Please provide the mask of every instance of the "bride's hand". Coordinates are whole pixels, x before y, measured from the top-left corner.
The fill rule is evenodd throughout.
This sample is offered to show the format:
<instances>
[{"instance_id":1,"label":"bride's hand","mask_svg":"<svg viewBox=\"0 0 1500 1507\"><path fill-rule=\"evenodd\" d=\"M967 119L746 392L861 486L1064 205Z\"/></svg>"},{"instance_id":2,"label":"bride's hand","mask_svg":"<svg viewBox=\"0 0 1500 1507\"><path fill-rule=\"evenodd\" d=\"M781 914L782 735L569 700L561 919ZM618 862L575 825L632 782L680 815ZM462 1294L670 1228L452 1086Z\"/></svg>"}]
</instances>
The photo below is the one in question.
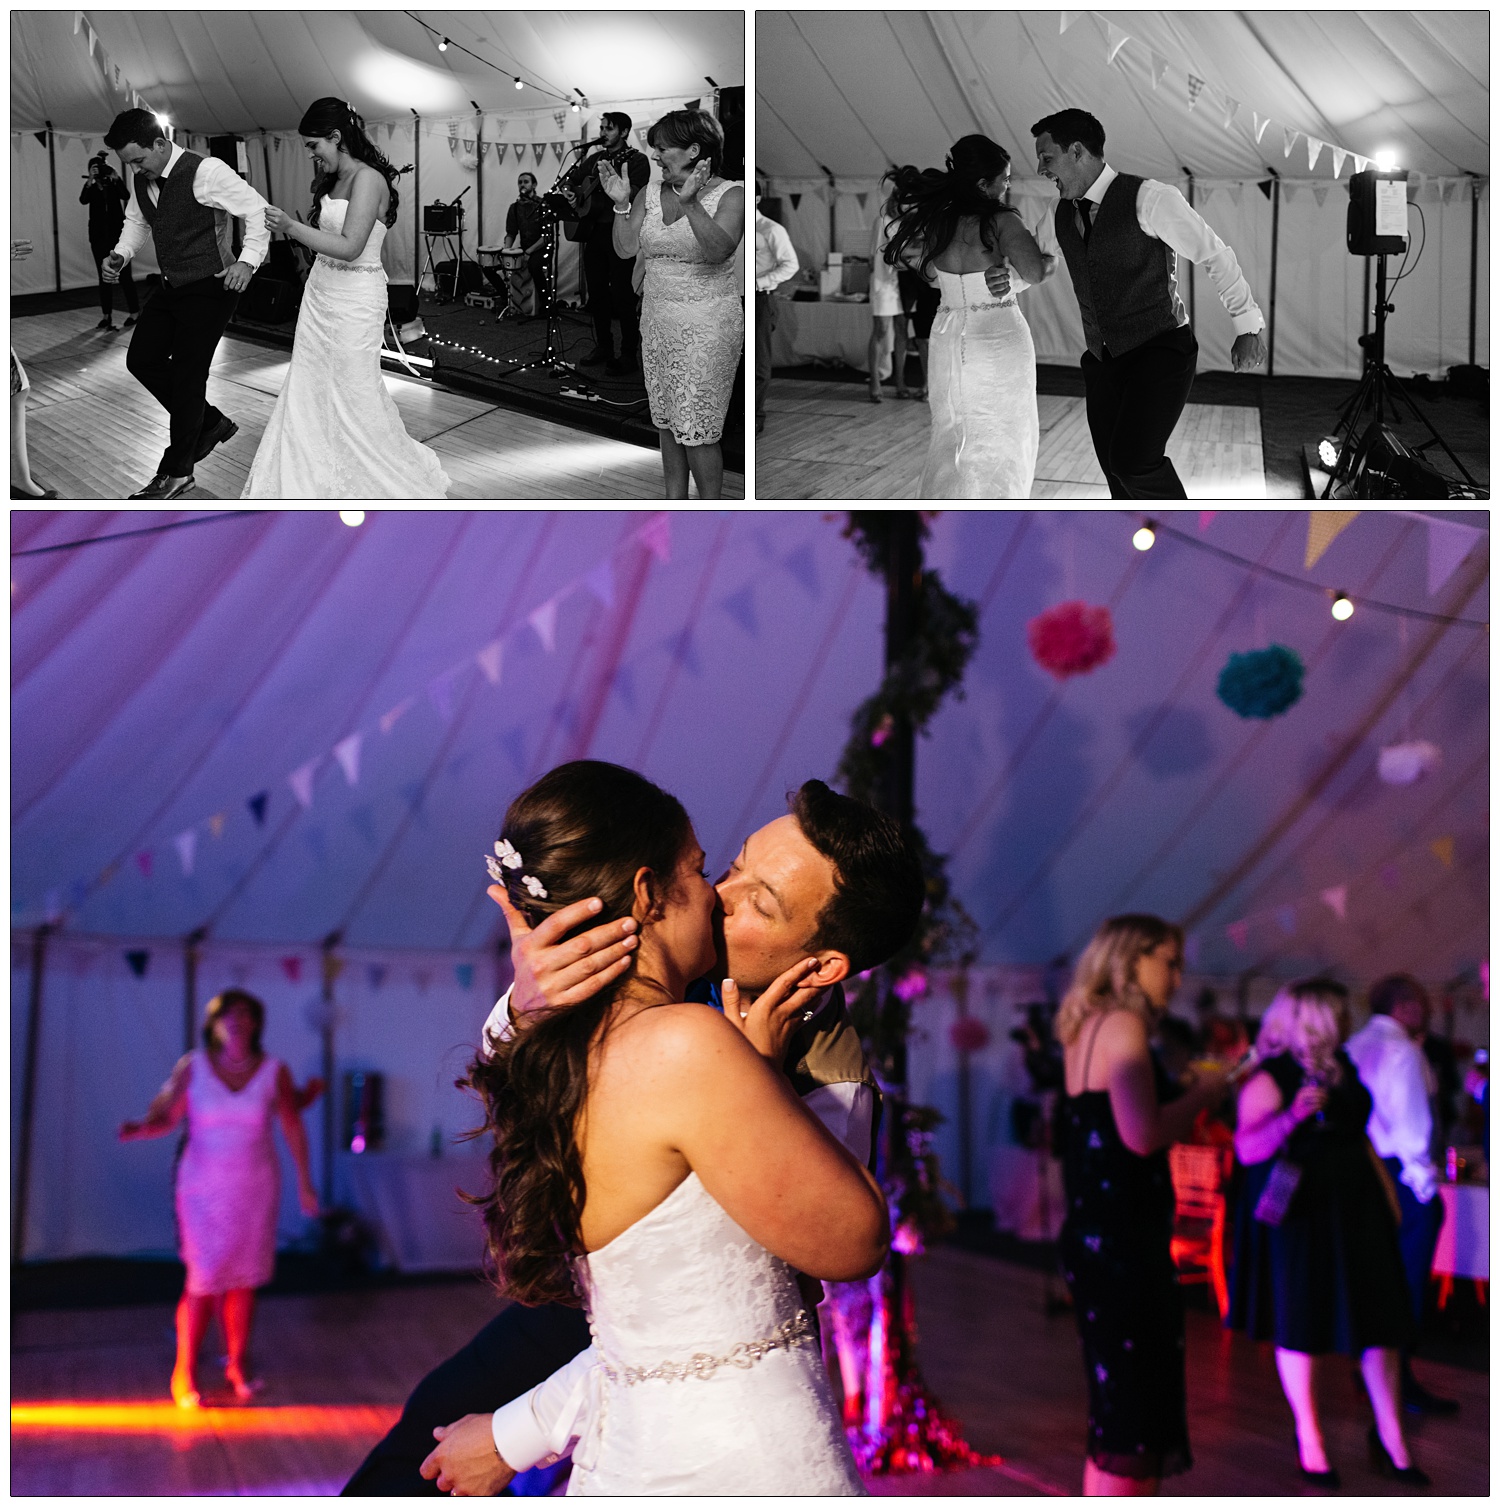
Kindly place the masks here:
<instances>
[{"instance_id":1,"label":"bride's hand","mask_svg":"<svg viewBox=\"0 0 1500 1507\"><path fill-rule=\"evenodd\" d=\"M804 1013L822 991L822 986L804 987L801 982L820 967L816 957L800 961L778 977L748 1009L743 1006L736 981L726 978L723 983L722 994L725 1018L738 1027L761 1055L779 1067L784 1061L788 1043Z\"/></svg>"},{"instance_id":2,"label":"bride's hand","mask_svg":"<svg viewBox=\"0 0 1500 1507\"><path fill-rule=\"evenodd\" d=\"M265 217L267 229L272 232L286 232L291 224L296 223L294 218L276 206L268 204L265 211Z\"/></svg>"},{"instance_id":3,"label":"bride's hand","mask_svg":"<svg viewBox=\"0 0 1500 1507\"><path fill-rule=\"evenodd\" d=\"M630 203L631 193L628 178L621 176L607 159L600 159L597 170L600 183L612 201L617 205L624 205Z\"/></svg>"},{"instance_id":4,"label":"bride's hand","mask_svg":"<svg viewBox=\"0 0 1500 1507\"><path fill-rule=\"evenodd\" d=\"M996 265L985 269L985 279L988 290L997 298L1003 298L1007 296L1010 290L1010 272L1007 264Z\"/></svg>"}]
</instances>

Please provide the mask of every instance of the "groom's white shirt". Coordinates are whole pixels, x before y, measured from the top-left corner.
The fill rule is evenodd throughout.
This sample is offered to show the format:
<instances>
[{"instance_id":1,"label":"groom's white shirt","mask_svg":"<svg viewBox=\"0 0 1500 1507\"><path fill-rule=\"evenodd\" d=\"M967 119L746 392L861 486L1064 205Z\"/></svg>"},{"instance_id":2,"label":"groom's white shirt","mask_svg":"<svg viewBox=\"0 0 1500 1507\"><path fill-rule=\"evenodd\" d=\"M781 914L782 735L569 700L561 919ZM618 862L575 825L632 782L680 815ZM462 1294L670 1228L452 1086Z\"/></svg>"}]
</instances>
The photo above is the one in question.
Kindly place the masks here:
<instances>
[{"instance_id":1,"label":"groom's white shirt","mask_svg":"<svg viewBox=\"0 0 1500 1507\"><path fill-rule=\"evenodd\" d=\"M1234 252L1200 216L1175 186L1145 178L1137 195L1137 219L1143 234L1162 241L1184 258L1203 267L1214 284L1224 308L1231 317L1235 335L1259 333L1265 326L1264 316L1254 300ZM1107 164L1084 196L1098 206L1119 173ZM1052 214L1043 217L1044 251L1060 254Z\"/></svg>"},{"instance_id":2,"label":"groom's white shirt","mask_svg":"<svg viewBox=\"0 0 1500 1507\"><path fill-rule=\"evenodd\" d=\"M600 1357L591 1345L541 1384L497 1410L492 1417L492 1434L497 1452L507 1465L518 1472L554 1461L571 1451L581 1434L581 1415L588 1398L589 1378ZM870 1157L875 1092L864 1083L833 1083L819 1086L801 1099L831 1133L862 1163ZM493 1008L481 1036L485 1051L490 1038L501 1040L510 1034L509 989Z\"/></svg>"},{"instance_id":3,"label":"groom's white shirt","mask_svg":"<svg viewBox=\"0 0 1500 1507\"><path fill-rule=\"evenodd\" d=\"M252 268L258 268L266 255L271 239L265 220L266 200L225 163L211 156L201 161L193 179L194 198L204 207L221 210L244 221L244 243L238 259ZM124 228L113 252L128 261L151 237L151 229L140 209L133 191L128 198ZM170 177L185 149L175 143L161 179L147 180L147 191L153 205L159 203L162 179Z\"/></svg>"}]
</instances>

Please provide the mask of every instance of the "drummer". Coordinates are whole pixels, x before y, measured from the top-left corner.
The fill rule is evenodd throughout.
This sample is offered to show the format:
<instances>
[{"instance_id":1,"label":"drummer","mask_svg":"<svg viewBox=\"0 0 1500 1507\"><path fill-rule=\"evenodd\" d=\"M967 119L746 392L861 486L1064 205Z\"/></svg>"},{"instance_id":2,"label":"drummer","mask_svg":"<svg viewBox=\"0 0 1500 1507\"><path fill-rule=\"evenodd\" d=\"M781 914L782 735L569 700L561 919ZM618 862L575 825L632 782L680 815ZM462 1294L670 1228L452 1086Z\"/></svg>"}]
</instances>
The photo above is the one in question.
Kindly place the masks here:
<instances>
[{"instance_id":1,"label":"drummer","mask_svg":"<svg viewBox=\"0 0 1500 1507\"><path fill-rule=\"evenodd\" d=\"M532 313L538 315L547 313L543 303L545 296L544 259L545 242L542 201L537 194L537 180L531 172L522 172L518 178L518 198L510 205L507 216L504 249L511 250L520 249L526 257L533 292ZM512 289L524 294L524 277L513 273L509 279Z\"/></svg>"}]
</instances>

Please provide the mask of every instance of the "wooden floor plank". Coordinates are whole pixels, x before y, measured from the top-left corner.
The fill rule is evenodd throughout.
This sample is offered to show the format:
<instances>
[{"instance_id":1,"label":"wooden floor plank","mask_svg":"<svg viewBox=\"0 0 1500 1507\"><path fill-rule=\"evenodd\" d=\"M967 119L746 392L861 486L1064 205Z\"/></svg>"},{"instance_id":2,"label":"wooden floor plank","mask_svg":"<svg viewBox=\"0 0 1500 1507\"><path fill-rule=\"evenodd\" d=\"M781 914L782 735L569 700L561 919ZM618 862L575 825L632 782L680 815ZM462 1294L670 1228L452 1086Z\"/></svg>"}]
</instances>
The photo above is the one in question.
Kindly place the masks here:
<instances>
[{"instance_id":1,"label":"wooden floor plank","mask_svg":"<svg viewBox=\"0 0 1500 1507\"><path fill-rule=\"evenodd\" d=\"M68 500L124 497L151 478L169 437L166 414L125 369L129 334L95 331L92 310L73 310L12 320L11 338L33 384L28 404L28 446L34 473ZM537 415L387 372L382 376L409 434L437 451L453 483L450 499L485 501L655 500L662 496L661 456L654 450L559 424ZM209 375L208 398L240 424L239 432L196 467L192 502L239 498L288 368L291 352L232 337L221 340ZM744 499L744 473L725 472L725 500Z\"/></svg>"}]
</instances>

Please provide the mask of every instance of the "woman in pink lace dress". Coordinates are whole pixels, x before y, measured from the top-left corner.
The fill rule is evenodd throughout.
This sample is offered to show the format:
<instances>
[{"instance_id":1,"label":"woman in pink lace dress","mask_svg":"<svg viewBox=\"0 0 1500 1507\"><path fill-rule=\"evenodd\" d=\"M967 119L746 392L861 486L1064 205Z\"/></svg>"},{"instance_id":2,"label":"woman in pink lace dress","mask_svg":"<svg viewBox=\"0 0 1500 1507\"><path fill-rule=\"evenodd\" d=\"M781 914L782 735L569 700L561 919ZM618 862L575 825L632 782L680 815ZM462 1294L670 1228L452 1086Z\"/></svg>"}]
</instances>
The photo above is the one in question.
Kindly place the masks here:
<instances>
[{"instance_id":1,"label":"woman in pink lace dress","mask_svg":"<svg viewBox=\"0 0 1500 1507\"><path fill-rule=\"evenodd\" d=\"M721 497L723 463L720 441L744 339L743 287L735 255L745 229L744 184L719 177L725 143L717 121L704 111L684 109L670 112L652 126L647 136L662 182L645 187L631 203L630 184L605 161L598 166L601 184L614 203L614 250L623 258L645 253L641 338L642 364L653 422L660 432L666 498L687 499L690 473L701 499Z\"/></svg>"},{"instance_id":2,"label":"woman in pink lace dress","mask_svg":"<svg viewBox=\"0 0 1500 1507\"><path fill-rule=\"evenodd\" d=\"M202 1048L184 1055L140 1122L128 1121L118 1131L122 1141L160 1137L187 1119L187 1140L177 1163L175 1197L180 1253L187 1270L185 1289L177 1310L177 1350L170 1391L179 1408L199 1406L195 1361L212 1312L218 1310L227 1352L226 1378L237 1400L248 1401L257 1389L244 1370L256 1288L269 1282L273 1273L280 1178L270 1121L278 1117L297 1172L301 1208L310 1217L318 1212L301 1112L324 1087L316 1078L299 1092L286 1065L262 1052L265 1006L243 990L230 989L212 999L206 1009Z\"/></svg>"}]
</instances>

